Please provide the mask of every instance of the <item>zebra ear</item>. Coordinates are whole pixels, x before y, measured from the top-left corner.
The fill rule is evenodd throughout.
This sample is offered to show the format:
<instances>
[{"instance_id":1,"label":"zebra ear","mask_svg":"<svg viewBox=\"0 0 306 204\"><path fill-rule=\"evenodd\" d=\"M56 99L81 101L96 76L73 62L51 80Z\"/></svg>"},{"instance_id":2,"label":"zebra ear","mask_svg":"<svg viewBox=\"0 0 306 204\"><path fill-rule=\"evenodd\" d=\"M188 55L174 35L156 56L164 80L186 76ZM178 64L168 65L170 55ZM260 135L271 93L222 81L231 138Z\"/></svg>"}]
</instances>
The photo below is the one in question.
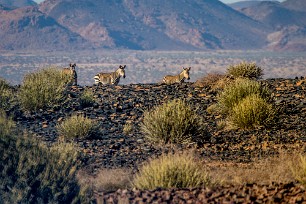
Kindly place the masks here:
<instances>
[{"instance_id":1,"label":"zebra ear","mask_svg":"<svg viewBox=\"0 0 306 204\"><path fill-rule=\"evenodd\" d=\"M126 67L126 65L124 65L123 68L124 70Z\"/></svg>"},{"instance_id":2,"label":"zebra ear","mask_svg":"<svg viewBox=\"0 0 306 204\"><path fill-rule=\"evenodd\" d=\"M188 69L188 71L192 68L190 67L186 69Z\"/></svg>"},{"instance_id":3,"label":"zebra ear","mask_svg":"<svg viewBox=\"0 0 306 204\"><path fill-rule=\"evenodd\" d=\"M69 66L72 67L72 63L70 63Z\"/></svg>"}]
</instances>

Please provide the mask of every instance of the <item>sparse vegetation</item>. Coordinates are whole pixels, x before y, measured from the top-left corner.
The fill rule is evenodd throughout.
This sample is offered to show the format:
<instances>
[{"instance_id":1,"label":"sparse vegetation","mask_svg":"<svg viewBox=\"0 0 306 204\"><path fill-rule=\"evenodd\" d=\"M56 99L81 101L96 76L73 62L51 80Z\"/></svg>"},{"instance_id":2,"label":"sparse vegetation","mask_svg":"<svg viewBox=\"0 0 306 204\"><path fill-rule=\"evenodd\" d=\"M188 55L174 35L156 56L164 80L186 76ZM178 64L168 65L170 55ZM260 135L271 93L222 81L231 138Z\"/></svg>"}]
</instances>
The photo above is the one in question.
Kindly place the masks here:
<instances>
[{"instance_id":1,"label":"sparse vegetation","mask_svg":"<svg viewBox=\"0 0 306 204\"><path fill-rule=\"evenodd\" d=\"M76 139L89 137L94 136L94 134L98 133L98 127L97 122L96 122L91 119L90 119L83 115L76 115L76 114L69 117L64 121L56 126L59 135L65 139Z\"/></svg>"},{"instance_id":2,"label":"sparse vegetation","mask_svg":"<svg viewBox=\"0 0 306 204\"><path fill-rule=\"evenodd\" d=\"M276 115L277 111L272 102L272 95L268 88L267 88L256 81L244 78L237 78L234 82L225 87L223 91L218 95L218 103L210 106L206 109L210 113L218 113L223 115L228 118L223 122L222 121L222 126L232 128L237 128L248 129L253 128L257 126L269 126L273 124L276 119ZM228 126L224 126L226 120Z\"/></svg>"},{"instance_id":3,"label":"sparse vegetation","mask_svg":"<svg viewBox=\"0 0 306 204\"><path fill-rule=\"evenodd\" d=\"M200 79L195 82L194 86L199 87L208 87L212 90L216 91L223 90L223 89L234 81L234 77L229 76L231 75L223 74L213 73L209 73Z\"/></svg>"},{"instance_id":4,"label":"sparse vegetation","mask_svg":"<svg viewBox=\"0 0 306 204\"><path fill-rule=\"evenodd\" d=\"M211 178L207 172L207 170L201 166L199 161L197 161L192 153L183 152L185 153L165 154L156 159L152 159L141 167L139 173L135 177L133 181L134 186L139 189L154 189L159 187L164 188L188 188L210 186L214 185Z\"/></svg>"},{"instance_id":5,"label":"sparse vegetation","mask_svg":"<svg viewBox=\"0 0 306 204\"><path fill-rule=\"evenodd\" d=\"M296 160L292 160L291 169L291 171L295 179L299 182L305 186L306 186L306 158L305 154L299 154L297 159Z\"/></svg>"},{"instance_id":6,"label":"sparse vegetation","mask_svg":"<svg viewBox=\"0 0 306 204\"><path fill-rule=\"evenodd\" d=\"M210 73L206 75L195 82L194 86L204 87L208 86L210 87L214 87L218 82L220 80L226 76L224 74L214 73Z\"/></svg>"},{"instance_id":7,"label":"sparse vegetation","mask_svg":"<svg viewBox=\"0 0 306 204\"><path fill-rule=\"evenodd\" d=\"M66 79L62 77L61 71L55 68L47 68L37 72L28 74L24 77L24 80L20 90L19 97L22 107L26 110L31 111L35 111L42 108L55 106L63 99L64 95L64 90L66 82Z\"/></svg>"},{"instance_id":8,"label":"sparse vegetation","mask_svg":"<svg viewBox=\"0 0 306 204\"><path fill-rule=\"evenodd\" d=\"M1 134L0 141L0 155L1 159L0 166L0 192L1 198L4 203L77 203L89 199L90 197L87 190L82 188L78 183L75 176L78 168L80 159L79 154L76 149L72 144L66 144L62 143L54 145L50 148L41 143L37 140L28 136L16 136L8 135L4 138Z\"/></svg>"},{"instance_id":9,"label":"sparse vegetation","mask_svg":"<svg viewBox=\"0 0 306 204\"><path fill-rule=\"evenodd\" d=\"M234 106L235 106L242 101L241 100L250 95L254 94L259 96L263 99L267 101L271 101L271 93L268 88L267 88L263 86L258 82L251 80L242 78L238 78L232 83L224 88L224 89L218 96L218 108L222 113L227 114L232 110Z\"/></svg>"},{"instance_id":10,"label":"sparse vegetation","mask_svg":"<svg viewBox=\"0 0 306 204\"><path fill-rule=\"evenodd\" d=\"M89 89L85 89L81 96L80 97L80 104L83 108L92 106L93 105L95 101L93 92Z\"/></svg>"},{"instance_id":11,"label":"sparse vegetation","mask_svg":"<svg viewBox=\"0 0 306 204\"><path fill-rule=\"evenodd\" d=\"M158 143L190 143L196 140L200 140L207 135L206 128L202 122L201 117L197 115L193 109L185 102L181 100L173 100L156 107L151 110L144 113L144 118L140 128L142 132L150 141Z\"/></svg>"},{"instance_id":12,"label":"sparse vegetation","mask_svg":"<svg viewBox=\"0 0 306 204\"><path fill-rule=\"evenodd\" d=\"M230 114L229 119L230 123L235 127L246 129L252 128L256 126L267 126L271 125L274 121L276 116L276 111L272 104L270 103L269 103L258 95L257 94L253 94L248 96L241 100L238 104L234 106Z\"/></svg>"},{"instance_id":13,"label":"sparse vegetation","mask_svg":"<svg viewBox=\"0 0 306 204\"><path fill-rule=\"evenodd\" d=\"M95 188L99 191L115 191L119 189L126 189L131 187L131 180L132 174L130 170L128 169L101 169L98 173L98 174L94 179L94 184Z\"/></svg>"},{"instance_id":14,"label":"sparse vegetation","mask_svg":"<svg viewBox=\"0 0 306 204\"><path fill-rule=\"evenodd\" d=\"M260 79L263 75L263 69L256 65L256 63L240 62L242 63L240 63L236 65L231 65L227 70L227 74L234 77L235 78L244 77L242 78L256 79Z\"/></svg>"},{"instance_id":15,"label":"sparse vegetation","mask_svg":"<svg viewBox=\"0 0 306 204\"><path fill-rule=\"evenodd\" d=\"M12 134L14 129L16 125L14 121L9 117L8 118L5 112L5 111L0 109L0 135L6 137L4 136Z\"/></svg>"},{"instance_id":16,"label":"sparse vegetation","mask_svg":"<svg viewBox=\"0 0 306 204\"><path fill-rule=\"evenodd\" d=\"M5 109L9 108L13 98L13 92L12 88L4 79L0 78L0 108Z\"/></svg>"},{"instance_id":17,"label":"sparse vegetation","mask_svg":"<svg viewBox=\"0 0 306 204\"><path fill-rule=\"evenodd\" d=\"M123 133L127 135L131 133L133 130L133 125L130 123L126 123L123 128Z\"/></svg>"},{"instance_id":18,"label":"sparse vegetation","mask_svg":"<svg viewBox=\"0 0 306 204\"><path fill-rule=\"evenodd\" d=\"M220 161L222 162L206 162L205 165L210 167L209 172L213 179L213 180L217 180L222 182L222 184L238 185L242 185L248 183L267 184L271 184L272 182L285 183L289 183L294 181L294 175L292 170L300 170L299 165L293 166L292 163L298 163L298 159L299 153L287 153L282 150L276 155L263 158L254 158L254 161L241 165L237 165L236 163L228 162Z\"/></svg>"}]
</instances>

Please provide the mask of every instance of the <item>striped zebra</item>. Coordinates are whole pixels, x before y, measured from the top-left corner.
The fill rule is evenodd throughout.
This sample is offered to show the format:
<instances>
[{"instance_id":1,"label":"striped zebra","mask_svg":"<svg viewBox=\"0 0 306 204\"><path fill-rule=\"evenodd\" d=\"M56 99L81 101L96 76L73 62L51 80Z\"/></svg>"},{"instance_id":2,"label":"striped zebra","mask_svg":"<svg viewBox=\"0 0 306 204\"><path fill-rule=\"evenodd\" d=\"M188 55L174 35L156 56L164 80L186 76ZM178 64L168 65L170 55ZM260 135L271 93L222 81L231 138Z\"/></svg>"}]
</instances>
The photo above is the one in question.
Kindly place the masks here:
<instances>
[{"instance_id":1,"label":"striped zebra","mask_svg":"<svg viewBox=\"0 0 306 204\"><path fill-rule=\"evenodd\" d=\"M75 67L76 69L76 64L74 63L75 64L70 63L69 66L69 68L63 68L62 71L62 75L63 77L67 77L67 78L69 82L69 84L73 85L77 85L77 73Z\"/></svg>"},{"instance_id":2,"label":"striped zebra","mask_svg":"<svg viewBox=\"0 0 306 204\"><path fill-rule=\"evenodd\" d=\"M191 68L192 67L186 68L183 67L183 71L179 74L174 76L170 75L166 75L163 79L163 82L167 84L180 83L184 82L185 79L189 80L190 79L189 74L189 72Z\"/></svg>"},{"instance_id":3,"label":"striped zebra","mask_svg":"<svg viewBox=\"0 0 306 204\"><path fill-rule=\"evenodd\" d=\"M101 73L97 74L94 76L95 84L97 84L97 85L101 83L102 84L107 84L118 85L121 75L124 79L125 77L125 71L126 65L122 66L121 64L118 69L114 72L108 73Z\"/></svg>"}]
</instances>

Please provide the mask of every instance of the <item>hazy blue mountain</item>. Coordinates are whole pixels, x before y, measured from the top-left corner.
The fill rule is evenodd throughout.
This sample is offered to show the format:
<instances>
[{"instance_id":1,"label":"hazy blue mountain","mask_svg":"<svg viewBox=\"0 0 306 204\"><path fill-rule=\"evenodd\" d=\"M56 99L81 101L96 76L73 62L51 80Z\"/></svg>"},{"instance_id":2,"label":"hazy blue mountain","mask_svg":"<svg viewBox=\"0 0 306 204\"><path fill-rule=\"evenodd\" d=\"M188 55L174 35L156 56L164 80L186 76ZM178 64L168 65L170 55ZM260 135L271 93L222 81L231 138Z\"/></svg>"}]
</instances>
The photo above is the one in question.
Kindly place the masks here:
<instances>
[{"instance_id":1,"label":"hazy blue mountain","mask_svg":"<svg viewBox=\"0 0 306 204\"><path fill-rule=\"evenodd\" d=\"M271 32L267 37L268 41L267 48L275 50L306 50L306 32L305 34L306 26L306 0L288 0L281 3L277 2L267 1L263 1L253 5L238 10L244 14L252 18L273 28L275 32Z\"/></svg>"},{"instance_id":2,"label":"hazy blue mountain","mask_svg":"<svg viewBox=\"0 0 306 204\"><path fill-rule=\"evenodd\" d=\"M270 45L284 44L283 38L287 39L286 45L291 41L295 44L301 39L303 39L304 31L303 27L305 22L303 12L297 9L299 0L289 0L283 3L271 2L264 2L242 9L238 11L216 0L178 0L172 1L156 0L46 0L38 5L11 10L4 6L0 7L0 49L46 49L51 50L80 48L85 49L102 49L106 48L144 50L205 50L228 49L245 49L280 48ZM280 36L275 32L284 32ZM286 50L288 46L282 46ZM289 46L291 50L295 46ZM291 36L290 31L295 34Z\"/></svg>"},{"instance_id":3,"label":"hazy blue mountain","mask_svg":"<svg viewBox=\"0 0 306 204\"><path fill-rule=\"evenodd\" d=\"M33 6L37 5L37 3L31 0L0 0L0 5L2 5L6 7L15 8L23 7L28 6Z\"/></svg>"},{"instance_id":4,"label":"hazy blue mountain","mask_svg":"<svg viewBox=\"0 0 306 204\"><path fill-rule=\"evenodd\" d=\"M10 10L0 9L0 49L5 50L18 50L22 49L43 50L55 50L53 49L61 50L77 48L86 43L80 36L74 33L60 25L53 19L40 12L37 7L24 7L19 9Z\"/></svg>"}]
</instances>

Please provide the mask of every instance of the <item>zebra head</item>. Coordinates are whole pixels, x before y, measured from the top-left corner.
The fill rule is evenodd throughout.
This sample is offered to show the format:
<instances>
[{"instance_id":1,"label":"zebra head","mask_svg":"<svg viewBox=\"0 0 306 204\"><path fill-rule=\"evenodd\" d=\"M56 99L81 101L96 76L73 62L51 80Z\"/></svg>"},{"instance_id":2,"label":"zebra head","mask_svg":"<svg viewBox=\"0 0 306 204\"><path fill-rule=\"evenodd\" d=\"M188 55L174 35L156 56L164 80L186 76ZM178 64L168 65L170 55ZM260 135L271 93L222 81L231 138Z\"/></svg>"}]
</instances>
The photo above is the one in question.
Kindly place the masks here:
<instances>
[{"instance_id":1,"label":"zebra head","mask_svg":"<svg viewBox=\"0 0 306 204\"><path fill-rule=\"evenodd\" d=\"M74 71L75 71L76 65L76 63L72 64L71 62L69 65L69 67L70 69Z\"/></svg>"},{"instance_id":2,"label":"zebra head","mask_svg":"<svg viewBox=\"0 0 306 204\"><path fill-rule=\"evenodd\" d=\"M123 65L120 65L116 72L120 75L118 76L123 76L121 77L125 78L125 71L126 65L122 66Z\"/></svg>"},{"instance_id":3,"label":"zebra head","mask_svg":"<svg viewBox=\"0 0 306 204\"><path fill-rule=\"evenodd\" d=\"M183 77L187 79L188 80L190 80L189 72L191 68L192 67L184 68L183 66L183 70L182 73Z\"/></svg>"}]
</instances>

